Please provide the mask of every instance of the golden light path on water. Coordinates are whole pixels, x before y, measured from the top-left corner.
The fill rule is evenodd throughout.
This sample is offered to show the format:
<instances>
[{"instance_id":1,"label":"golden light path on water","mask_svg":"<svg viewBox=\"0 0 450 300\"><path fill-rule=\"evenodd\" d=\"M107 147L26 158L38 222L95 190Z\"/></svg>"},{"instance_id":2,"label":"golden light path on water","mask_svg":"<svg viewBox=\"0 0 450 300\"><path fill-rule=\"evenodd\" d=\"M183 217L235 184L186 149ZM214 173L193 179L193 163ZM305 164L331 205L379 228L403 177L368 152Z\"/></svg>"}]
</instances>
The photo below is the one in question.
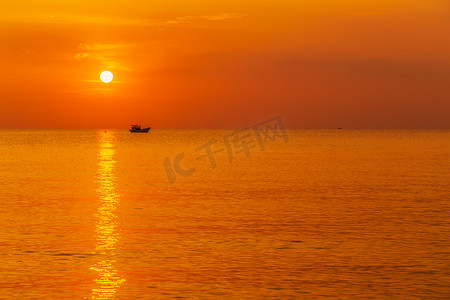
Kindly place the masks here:
<instances>
[{"instance_id":1,"label":"golden light path on water","mask_svg":"<svg viewBox=\"0 0 450 300\"><path fill-rule=\"evenodd\" d=\"M91 269L96 271L98 274L95 280L95 286L92 290L92 299L110 299L114 298L119 287L125 280L118 275L118 271L115 265L116 246L119 236L117 230L117 216L115 212L119 200L119 196L117 192L115 170L116 160L115 162L114 133L106 132L99 135L100 147L98 154L98 161L97 180L99 185L98 192L99 197L97 214L96 235L96 248L95 252L98 258L95 264Z\"/></svg>"}]
</instances>

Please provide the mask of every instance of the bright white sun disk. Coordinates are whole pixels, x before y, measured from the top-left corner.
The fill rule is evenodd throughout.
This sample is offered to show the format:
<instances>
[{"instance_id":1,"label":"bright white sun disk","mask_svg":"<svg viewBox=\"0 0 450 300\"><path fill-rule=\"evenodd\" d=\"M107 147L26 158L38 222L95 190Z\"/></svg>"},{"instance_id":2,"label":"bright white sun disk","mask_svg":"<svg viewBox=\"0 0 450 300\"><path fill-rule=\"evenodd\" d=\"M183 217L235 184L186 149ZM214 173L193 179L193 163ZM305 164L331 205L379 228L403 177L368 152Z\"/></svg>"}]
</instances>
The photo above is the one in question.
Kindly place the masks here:
<instances>
[{"instance_id":1,"label":"bright white sun disk","mask_svg":"<svg viewBox=\"0 0 450 300\"><path fill-rule=\"evenodd\" d=\"M113 74L109 71L104 71L100 74L100 78L102 82L107 83L111 82L113 79Z\"/></svg>"}]
</instances>

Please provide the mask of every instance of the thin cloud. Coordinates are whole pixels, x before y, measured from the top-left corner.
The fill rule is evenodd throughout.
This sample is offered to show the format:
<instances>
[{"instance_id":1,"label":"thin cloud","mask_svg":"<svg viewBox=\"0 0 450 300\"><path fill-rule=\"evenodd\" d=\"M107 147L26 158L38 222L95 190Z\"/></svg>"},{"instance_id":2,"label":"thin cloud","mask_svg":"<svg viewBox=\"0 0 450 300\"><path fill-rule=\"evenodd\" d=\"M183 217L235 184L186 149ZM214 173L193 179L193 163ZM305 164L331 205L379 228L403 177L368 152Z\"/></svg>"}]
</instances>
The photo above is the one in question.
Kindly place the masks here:
<instances>
[{"instance_id":1,"label":"thin cloud","mask_svg":"<svg viewBox=\"0 0 450 300\"><path fill-rule=\"evenodd\" d=\"M80 53L76 53L74 57L76 60L80 60L87 57L88 55L88 53L84 52Z\"/></svg>"},{"instance_id":2,"label":"thin cloud","mask_svg":"<svg viewBox=\"0 0 450 300\"><path fill-rule=\"evenodd\" d=\"M102 65L106 69L126 71L133 71L133 69L128 66L124 57L124 53L126 53L128 49L133 47L138 46L138 44L130 43L96 43L94 44L80 43L77 48L78 52L72 58L79 61L87 60L96 64ZM114 83L119 83L116 79Z\"/></svg>"},{"instance_id":3,"label":"thin cloud","mask_svg":"<svg viewBox=\"0 0 450 300\"><path fill-rule=\"evenodd\" d=\"M240 19L248 16L247 14L231 13L222 13L222 14L206 16L200 17L203 19L209 21L217 21L231 19Z\"/></svg>"},{"instance_id":4,"label":"thin cloud","mask_svg":"<svg viewBox=\"0 0 450 300\"><path fill-rule=\"evenodd\" d=\"M137 26L156 25L159 23L148 19L121 18L104 16L82 15L60 14L49 14L33 13L28 15L12 16L14 15L0 17L0 20L15 23L37 23L60 24L70 24L74 25L85 24L116 25L131 26Z\"/></svg>"},{"instance_id":5,"label":"thin cloud","mask_svg":"<svg viewBox=\"0 0 450 300\"><path fill-rule=\"evenodd\" d=\"M91 47L88 44L84 43L80 43L78 46L78 48L79 52L75 54L74 58L77 60L82 60L82 59L87 57L88 55L88 49L89 51Z\"/></svg>"},{"instance_id":6,"label":"thin cloud","mask_svg":"<svg viewBox=\"0 0 450 300\"><path fill-rule=\"evenodd\" d=\"M120 57L123 50L129 48L136 46L136 44L130 43L108 43L110 44L100 43L94 44L80 43L77 48L78 52L74 55L74 59L79 60L84 59L88 57L92 59L96 59L104 61L105 60L109 60L116 57Z\"/></svg>"},{"instance_id":7,"label":"thin cloud","mask_svg":"<svg viewBox=\"0 0 450 300\"><path fill-rule=\"evenodd\" d=\"M165 23L170 25L174 25L185 24L203 21L219 21L231 19L240 19L245 17L249 15L245 14L235 13L223 13L221 14L214 15L194 16L185 16L166 21Z\"/></svg>"},{"instance_id":8,"label":"thin cloud","mask_svg":"<svg viewBox=\"0 0 450 300\"><path fill-rule=\"evenodd\" d=\"M203 21L220 21L232 19L240 19L248 16L247 14L235 13L223 13L215 15L191 16L185 16L172 19L165 21L159 21L148 19L124 18L110 17L106 16L86 15L58 14L52 14L32 13L27 15L13 16L15 15L4 16L0 16L0 20L13 23L36 23L59 24L64 24L81 25L88 24L130 26L147 26L174 25L191 23Z\"/></svg>"}]
</instances>

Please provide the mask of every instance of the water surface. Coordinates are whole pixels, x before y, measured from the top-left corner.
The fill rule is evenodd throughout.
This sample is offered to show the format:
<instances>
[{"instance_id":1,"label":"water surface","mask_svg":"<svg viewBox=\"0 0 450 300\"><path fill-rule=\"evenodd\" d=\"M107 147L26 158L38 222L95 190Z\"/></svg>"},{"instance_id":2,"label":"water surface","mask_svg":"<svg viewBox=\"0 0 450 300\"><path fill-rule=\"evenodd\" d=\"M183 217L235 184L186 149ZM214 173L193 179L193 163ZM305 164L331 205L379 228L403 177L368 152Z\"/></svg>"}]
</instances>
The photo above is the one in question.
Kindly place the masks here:
<instances>
[{"instance_id":1,"label":"water surface","mask_svg":"<svg viewBox=\"0 0 450 300\"><path fill-rule=\"evenodd\" d=\"M223 137L234 136L232 131L153 130L148 134L131 134L127 131L81 130L2 130L0 134L0 288L0 299L168 299L173 298L206 299L313 299L328 298L351 299L444 299L450 297L450 131L289 130L287 143L282 137L268 142L263 150L255 139L247 148L237 143L232 145L232 158ZM179 167L192 172L180 175L174 170L175 180L172 185L164 161L172 162L179 153L185 153ZM214 165L206 154L204 146L209 143L214 152Z\"/></svg>"}]
</instances>

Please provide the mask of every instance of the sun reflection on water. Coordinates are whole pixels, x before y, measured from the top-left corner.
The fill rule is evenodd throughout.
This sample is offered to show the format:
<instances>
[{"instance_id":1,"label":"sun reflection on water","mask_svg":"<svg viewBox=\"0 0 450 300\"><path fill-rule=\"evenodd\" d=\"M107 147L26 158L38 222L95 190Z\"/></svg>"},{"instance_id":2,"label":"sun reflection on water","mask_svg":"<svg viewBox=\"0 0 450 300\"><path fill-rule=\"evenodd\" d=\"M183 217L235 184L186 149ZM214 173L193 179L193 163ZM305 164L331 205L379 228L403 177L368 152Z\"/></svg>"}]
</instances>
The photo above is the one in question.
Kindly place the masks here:
<instances>
[{"instance_id":1,"label":"sun reflection on water","mask_svg":"<svg viewBox=\"0 0 450 300\"><path fill-rule=\"evenodd\" d=\"M91 269L99 273L95 281L96 287L92 289L92 299L110 299L114 298L119 287L125 280L118 275L115 258L116 252L116 244L119 238L119 234L117 231L117 216L115 213L119 200L119 196L117 192L115 170L116 160L115 162L114 133L109 132L100 134L100 147L98 155L98 161L97 180L99 185L98 192L99 201L97 213L96 236L96 248L95 252L98 256L96 263Z\"/></svg>"}]
</instances>

